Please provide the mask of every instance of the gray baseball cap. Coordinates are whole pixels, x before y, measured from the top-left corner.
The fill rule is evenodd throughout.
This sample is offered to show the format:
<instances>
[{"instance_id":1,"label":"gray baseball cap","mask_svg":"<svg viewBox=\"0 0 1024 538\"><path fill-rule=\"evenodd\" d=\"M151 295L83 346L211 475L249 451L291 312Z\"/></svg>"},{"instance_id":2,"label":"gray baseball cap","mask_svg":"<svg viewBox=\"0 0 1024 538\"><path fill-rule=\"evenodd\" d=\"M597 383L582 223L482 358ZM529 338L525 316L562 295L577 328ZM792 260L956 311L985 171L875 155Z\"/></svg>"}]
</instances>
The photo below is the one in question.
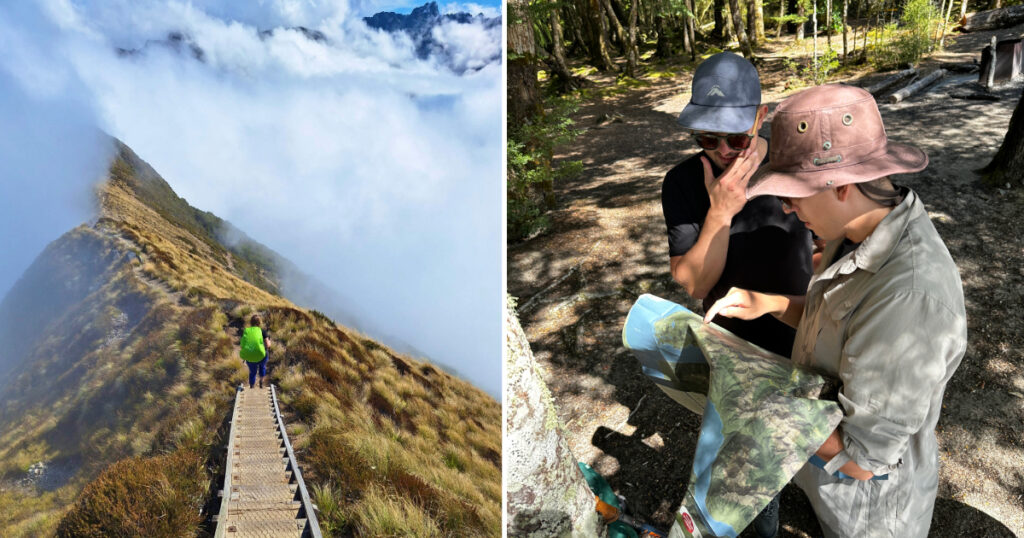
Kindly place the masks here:
<instances>
[{"instance_id":1,"label":"gray baseball cap","mask_svg":"<svg viewBox=\"0 0 1024 538\"><path fill-rule=\"evenodd\" d=\"M685 128L698 131L729 133L747 132L754 124L758 108L761 103L761 89L757 70L747 59L733 53L723 52L710 57L699 65L693 77L691 99L678 118L678 122Z\"/></svg>"}]
</instances>

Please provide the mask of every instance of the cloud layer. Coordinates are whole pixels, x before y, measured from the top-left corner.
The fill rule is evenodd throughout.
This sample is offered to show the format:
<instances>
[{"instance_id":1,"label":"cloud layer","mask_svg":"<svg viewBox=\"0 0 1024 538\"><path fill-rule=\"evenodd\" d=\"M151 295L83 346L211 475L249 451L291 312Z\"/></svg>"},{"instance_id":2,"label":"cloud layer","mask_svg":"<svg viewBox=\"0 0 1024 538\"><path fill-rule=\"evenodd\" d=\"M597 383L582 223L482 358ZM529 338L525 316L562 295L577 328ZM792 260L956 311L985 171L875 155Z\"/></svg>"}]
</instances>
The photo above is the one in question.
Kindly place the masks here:
<instances>
[{"instance_id":1,"label":"cloud layer","mask_svg":"<svg viewBox=\"0 0 1024 538\"><path fill-rule=\"evenodd\" d=\"M264 1L260 2L154 1L77 2L49 0L40 4L18 3L0 6L0 117L19 134L0 139L0 182L6 189L3 230L40 229L43 236L4 240L18 254L0 268L0 289L5 290L46 243L87 217L82 194L102 172L107 159L96 128L121 138L156 169L190 204L222 216L349 298L352 304L338 305L383 334L394 335L496 395L500 391L501 189L501 65L485 60L501 44L481 25L444 25L434 35L469 70L460 76L439 59L418 60L408 38L367 29L360 18L366 6L341 2ZM45 226L38 207L60 218ZM62 200L38 200L43 192L60 192ZM319 31L324 39L312 39L307 31ZM35 198L21 195L37 186ZM45 158L55 151L62 159Z\"/></svg>"}]
</instances>

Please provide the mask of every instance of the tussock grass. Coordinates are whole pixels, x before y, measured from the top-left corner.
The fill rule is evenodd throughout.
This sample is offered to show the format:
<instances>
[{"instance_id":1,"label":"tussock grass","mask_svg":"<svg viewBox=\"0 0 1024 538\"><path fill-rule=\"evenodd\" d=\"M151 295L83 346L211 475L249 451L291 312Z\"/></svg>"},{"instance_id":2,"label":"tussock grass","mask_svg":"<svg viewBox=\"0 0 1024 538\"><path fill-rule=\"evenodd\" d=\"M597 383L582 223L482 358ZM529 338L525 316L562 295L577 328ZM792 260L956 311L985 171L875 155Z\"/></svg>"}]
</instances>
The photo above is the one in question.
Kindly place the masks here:
<instances>
[{"instance_id":1,"label":"tussock grass","mask_svg":"<svg viewBox=\"0 0 1024 538\"><path fill-rule=\"evenodd\" d=\"M180 450L173 453L149 458L132 458L115 463L87 486L66 516L61 521L56 535L63 537L145 536L150 537L181 536L184 529L196 528L202 519L199 513L209 486L209 480L204 467L205 459L201 453L191 450Z\"/></svg>"},{"instance_id":2,"label":"tussock grass","mask_svg":"<svg viewBox=\"0 0 1024 538\"><path fill-rule=\"evenodd\" d=\"M273 263L260 249L226 248L215 239L219 219L179 204L163 187L139 181L148 173L123 152L111 171L112 181L99 190L103 215L94 227L78 227L47 253L55 260L83 256L83 242L89 243L99 281L41 331L37 343L0 406L0 476L19 477L34 462L74 457L83 463L67 484L52 493L0 491L0 526L6 535L50 536L56 533L80 536L179 536L199 533L198 507L209 499L224 441L217 433L231 409L234 388L248 376L236 350L238 330L252 313L260 312L272 336L271 369L304 475L320 505L323 527L335 535L500 536L500 405L491 397L434 366L395 352L357 332L337 325L323 313L300 309L277 295ZM70 281L60 273L54 283Z\"/></svg>"},{"instance_id":3,"label":"tussock grass","mask_svg":"<svg viewBox=\"0 0 1024 538\"><path fill-rule=\"evenodd\" d=\"M410 533L428 536L471 536L500 534L500 406L485 394L434 368L353 335L343 342L344 352L325 353L330 336L325 327L315 325L307 332L296 332L288 341L290 360L308 367L302 370L305 381L297 384L295 368L284 374L289 381L282 385L282 398L293 398L288 406L296 420L311 421L314 427L297 442L308 481L316 486L329 485L339 507L323 517L336 532L370 536ZM480 414L474 422L465 412L473 409ZM348 389L348 398L338 396Z\"/></svg>"}]
</instances>

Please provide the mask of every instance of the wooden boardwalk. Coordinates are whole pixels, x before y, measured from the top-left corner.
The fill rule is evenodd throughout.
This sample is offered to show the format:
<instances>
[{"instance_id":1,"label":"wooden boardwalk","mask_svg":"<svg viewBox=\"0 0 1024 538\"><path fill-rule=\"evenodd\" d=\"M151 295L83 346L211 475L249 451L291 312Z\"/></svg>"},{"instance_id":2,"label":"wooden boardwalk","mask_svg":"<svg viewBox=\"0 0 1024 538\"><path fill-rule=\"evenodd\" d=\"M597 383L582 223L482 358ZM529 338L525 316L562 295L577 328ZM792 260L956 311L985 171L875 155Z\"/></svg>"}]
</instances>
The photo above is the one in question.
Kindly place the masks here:
<instances>
[{"instance_id":1,"label":"wooden boardwalk","mask_svg":"<svg viewBox=\"0 0 1024 538\"><path fill-rule=\"evenodd\" d=\"M215 536L227 538L257 537L262 538L320 536L320 532L311 508L308 497L277 410L275 393L270 387L241 390L237 393L233 415L226 463L224 495Z\"/></svg>"}]
</instances>

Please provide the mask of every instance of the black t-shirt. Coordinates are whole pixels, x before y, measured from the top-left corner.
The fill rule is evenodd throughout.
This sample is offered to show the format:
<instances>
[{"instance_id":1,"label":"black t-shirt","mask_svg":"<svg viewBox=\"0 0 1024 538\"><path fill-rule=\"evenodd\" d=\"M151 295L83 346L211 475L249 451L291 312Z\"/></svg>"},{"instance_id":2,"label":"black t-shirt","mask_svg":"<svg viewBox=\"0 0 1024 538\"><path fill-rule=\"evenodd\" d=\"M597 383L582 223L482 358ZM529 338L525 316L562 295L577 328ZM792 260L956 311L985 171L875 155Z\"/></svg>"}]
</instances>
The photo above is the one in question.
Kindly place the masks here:
<instances>
[{"instance_id":1,"label":"black t-shirt","mask_svg":"<svg viewBox=\"0 0 1024 538\"><path fill-rule=\"evenodd\" d=\"M726 261L721 276L703 301L705 311L732 287L764 292L797 295L805 295L812 270L812 234L794 214L785 215L777 198L770 196L762 196L747 201L743 208L732 220ZM668 232L670 256L684 255L696 243L711 204L704 182L701 152L683 161L668 172L662 185L662 206ZM748 322L718 315L715 322L741 337L771 351L787 357L791 354L795 330L769 314ZM723 172L712 163L712 170L717 178Z\"/></svg>"}]
</instances>

